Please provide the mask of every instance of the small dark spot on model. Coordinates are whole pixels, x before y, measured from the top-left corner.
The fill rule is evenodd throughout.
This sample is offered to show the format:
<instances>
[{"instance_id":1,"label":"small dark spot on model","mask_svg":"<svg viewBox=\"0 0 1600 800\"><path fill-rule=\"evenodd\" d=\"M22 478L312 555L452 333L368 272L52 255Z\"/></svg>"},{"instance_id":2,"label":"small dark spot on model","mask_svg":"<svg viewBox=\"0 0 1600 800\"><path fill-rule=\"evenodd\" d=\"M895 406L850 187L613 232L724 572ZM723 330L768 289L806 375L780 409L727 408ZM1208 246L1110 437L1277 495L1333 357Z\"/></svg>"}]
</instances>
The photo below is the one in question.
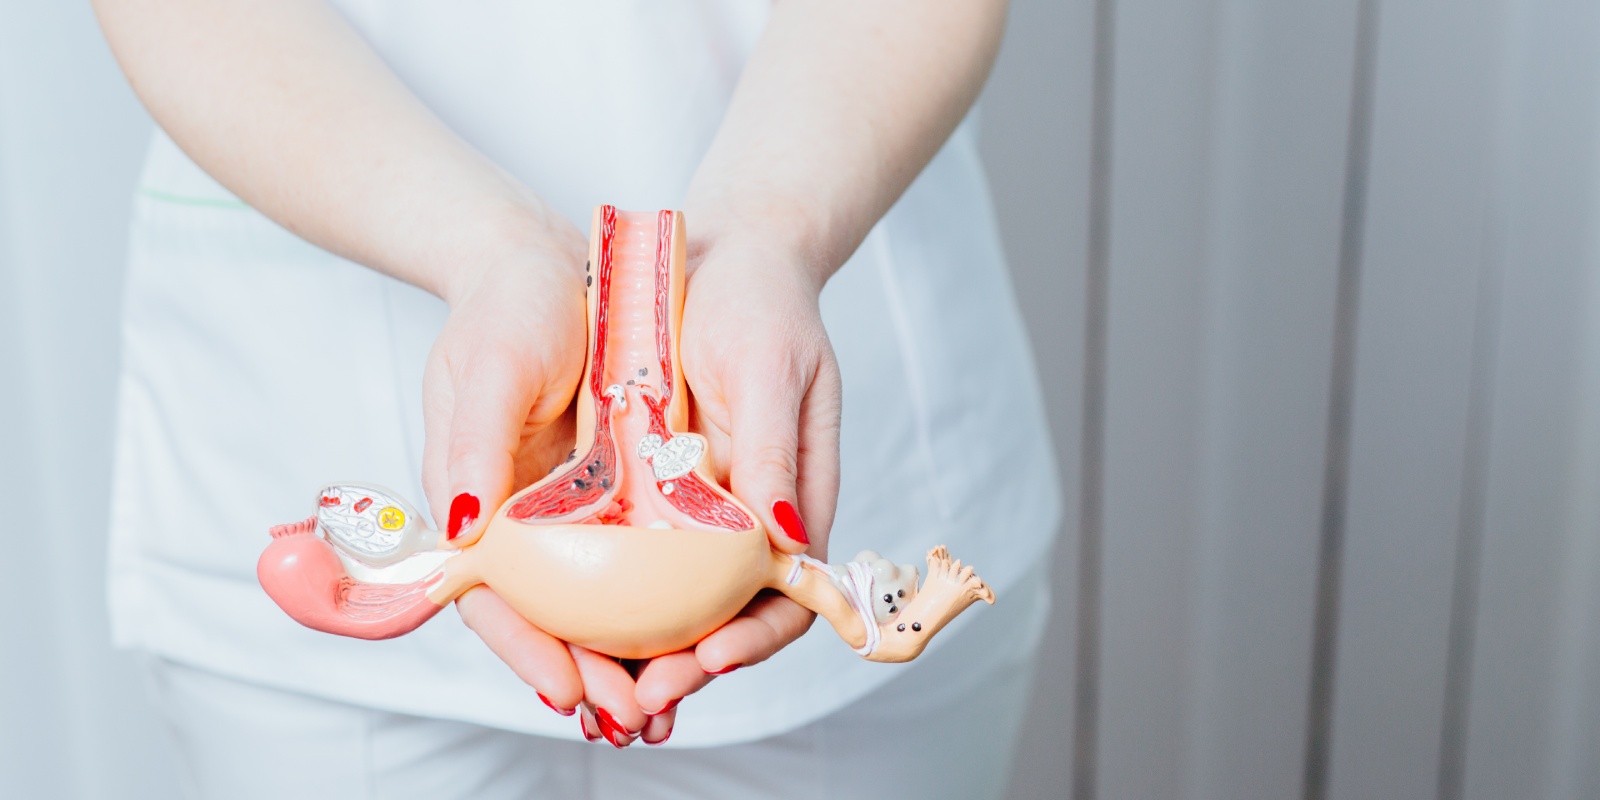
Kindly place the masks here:
<instances>
[{"instance_id":1,"label":"small dark spot on model","mask_svg":"<svg viewBox=\"0 0 1600 800\"><path fill-rule=\"evenodd\" d=\"M899 632L903 632L906 630L906 626L903 622L897 626L896 630Z\"/></svg>"},{"instance_id":2,"label":"small dark spot on model","mask_svg":"<svg viewBox=\"0 0 1600 800\"><path fill-rule=\"evenodd\" d=\"M603 489L609 489L612 485L612 481L610 477L605 477L600 480L600 484Z\"/></svg>"},{"instance_id":3,"label":"small dark spot on model","mask_svg":"<svg viewBox=\"0 0 1600 800\"><path fill-rule=\"evenodd\" d=\"M586 273L590 272L592 263L590 260L586 260L585 269Z\"/></svg>"},{"instance_id":4,"label":"small dark spot on model","mask_svg":"<svg viewBox=\"0 0 1600 800\"><path fill-rule=\"evenodd\" d=\"M574 460L576 456L576 450L574 449L569 452L569 454L565 460L568 461Z\"/></svg>"},{"instance_id":5,"label":"small dark spot on model","mask_svg":"<svg viewBox=\"0 0 1600 800\"><path fill-rule=\"evenodd\" d=\"M883 597L884 602L889 603L893 603L894 597L889 594L885 594Z\"/></svg>"},{"instance_id":6,"label":"small dark spot on model","mask_svg":"<svg viewBox=\"0 0 1600 800\"><path fill-rule=\"evenodd\" d=\"M588 485L586 481L580 478L581 479L574 479L572 482L573 487L580 490L588 488Z\"/></svg>"},{"instance_id":7,"label":"small dark spot on model","mask_svg":"<svg viewBox=\"0 0 1600 800\"><path fill-rule=\"evenodd\" d=\"M631 385L635 385L635 380L631 379L629 379L626 383L631 386Z\"/></svg>"},{"instance_id":8,"label":"small dark spot on model","mask_svg":"<svg viewBox=\"0 0 1600 800\"><path fill-rule=\"evenodd\" d=\"M900 598L904 598L905 594L904 589L900 590L897 590L896 596Z\"/></svg>"},{"instance_id":9,"label":"small dark spot on model","mask_svg":"<svg viewBox=\"0 0 1600 800\"><path fill-rule=\"evenodd\" d=\"M919 632L922 628L919 622L912 622L912 630Z\"/></svg>"},{"instance_id":10,"label":"small dark spot on model","mask_svg":"<svg viewBox=\"0 0 1600 800\"><path fill-rule=\"evenodd\" d=\"M588 475L593 476L596 472L596 463L591 463L585 466L585 471Z\"/></svg>"},{"instance_id":11,"label":"small dark spot on model","mask_svg":"<svg viewBox=\"0 0 1600 800\"><path fill-rule=\"evenodd\" d=\"M648 374L648 367L642 367L638 369L638 375L642 377Z\"/></svg>"},{"instance_id":12,"label":"small dark spot on model","mask_svg":"<svg viewBox=\"0 0 1600 800\"><path fill-rule=\"evenodd\" d=\"M890 610L889 608L889 613L894 614L898 613L898 607L895 605L891 605Z\"/></svg>"},{"instance_id":13,"label":"small dark spot on model","mask_svg":"<svg viewBox=\"0 0 1600 800\"><path fill-rule=\"evenodd\" d=\"M593 283L593 276L586 276L586 287L591 287Z\"/></svg>"}]
</instances>

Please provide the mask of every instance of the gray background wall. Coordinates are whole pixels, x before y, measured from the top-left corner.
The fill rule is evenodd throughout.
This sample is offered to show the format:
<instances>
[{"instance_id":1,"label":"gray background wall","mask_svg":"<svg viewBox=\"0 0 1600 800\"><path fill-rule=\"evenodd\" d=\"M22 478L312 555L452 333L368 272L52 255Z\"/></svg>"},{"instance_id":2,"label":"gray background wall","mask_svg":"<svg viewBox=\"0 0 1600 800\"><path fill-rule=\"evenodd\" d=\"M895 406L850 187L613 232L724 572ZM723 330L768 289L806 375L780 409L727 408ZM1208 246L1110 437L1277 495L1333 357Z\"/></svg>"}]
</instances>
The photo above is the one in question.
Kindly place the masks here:
<instances>
[{"instance_id":1,"label":"gray background wall","mask_svg":"<svg viewBox=\"0 0 1600 800\"><path fill-rule=\"evenodd\" d=\"M1600 8L1582 0L1015 0L1008 44L982 105L984 148L1021 302L1033 335L1069 504L1057 558L1056 606L1015 773L1014 798L1596 798L1600 788L1600 326ZM0 3L0 338L29 346L1 348L0 386L0 492L12 531L0 582L28 601L0 620L0 774L19 797L172 797L171 761L126 657L106 648L100 589L107 442L122 234L145 121L100 43L85 4ZM74 625L44 625L45 606Z\"/></svg>"}]
</instances>

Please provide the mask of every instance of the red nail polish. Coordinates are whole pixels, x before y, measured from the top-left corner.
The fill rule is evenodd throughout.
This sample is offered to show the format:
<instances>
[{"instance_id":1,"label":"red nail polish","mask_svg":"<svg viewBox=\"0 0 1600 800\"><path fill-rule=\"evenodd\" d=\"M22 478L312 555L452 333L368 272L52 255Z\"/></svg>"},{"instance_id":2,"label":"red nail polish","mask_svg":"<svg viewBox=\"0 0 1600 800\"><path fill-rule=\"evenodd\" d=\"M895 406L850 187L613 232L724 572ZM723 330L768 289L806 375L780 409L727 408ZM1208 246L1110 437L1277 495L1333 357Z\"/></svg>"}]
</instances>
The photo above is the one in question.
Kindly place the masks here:
<instances>
[{"instance_id":1,"label":"red nail polish","mask_svg":"<svg viewBox=\"0 0 1600 800\"><path fill-rule=\"evenodd\" d=\"M780 528L787 537L803 545L809 545L809 541L804 524L793 504L786 500L780 499L772 503L772 513Z\"/></svg>"},{"instance_id":2,"label":"red nail polish","mask_svg":"<svg viewBox=\"0 0 1600 800\"><path fill-rule=\"evenodd\" d=\"M611 714L602 708L596 708L596 717L603 736L615 747L619 749L626 747L628 743L625 737L633 735L617 722Z\"/></svg>"},{"instance_id":3,"label":"red nail polish","mask_svg":"<svg viewBox=\"0 0 1600 800\"><path fill-rule=\"evenodd\" d=\"M537 692L536 693L540 700L555 712L563 716L571 716L575 713L576 709L564 709L557 706L548 698L541 693Z\"/></svg>"},{"instance_id":4,"label":"red nail polish","mask_svg":"<svg viewBox=\"0 0 1600 800\"><path fill-rule=\"evenodd\" d=\"M628 736L634 736L638 735L639 731L633 731L629 730L619 722L616 718L603 708L597 708L596 711L598 719L603 726L608 724L614 729Z\"/></svg>"},{"instance_id":5,"label":"red nail polish","mask_svg":"<svg viewBox=\"0 0 1600 800\"><path fill-rule=\"evenodd\" d=\"M682 698L678 698L671 701L660 709L652 712L645 712L647 716L656 716L667 712L677 707Z\"/></svg>"},{"instance_id":6,"label":"red nail polish","mask_svg":"<svg viewBox=\"0 0 1600 800\"><path fill-rule=\"evenodd\" d=\"M707 674L714 675L724 675L736 670L744 666L745 665L737 663L725 667L718 671L707 671Z\"/></svg>"},{"instance_id":7,"label":"red nail polish","mask_svg":"<svg viewBox=\"0 0 1600 800\"><path fill-rule=\"evenodd\" d=\"M452 501L448 520L447 538L452 541L465 529L471 526L476 520L480 511L480 501L475 495L463 492L457 495Z\"/></svg>"}]
</instances>

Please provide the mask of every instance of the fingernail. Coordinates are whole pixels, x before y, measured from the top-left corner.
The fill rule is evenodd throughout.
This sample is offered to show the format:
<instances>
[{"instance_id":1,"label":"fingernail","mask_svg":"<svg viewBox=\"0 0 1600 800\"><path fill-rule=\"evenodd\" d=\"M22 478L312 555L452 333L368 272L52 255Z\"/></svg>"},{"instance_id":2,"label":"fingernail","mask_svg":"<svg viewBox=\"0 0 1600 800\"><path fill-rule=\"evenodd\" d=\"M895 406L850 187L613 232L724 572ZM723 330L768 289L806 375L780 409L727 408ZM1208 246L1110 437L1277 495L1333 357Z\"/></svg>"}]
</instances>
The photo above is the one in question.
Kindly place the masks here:
<instances>
[{"instance_id":1,"label":"fingernail","mask_svg":"<svg viewBox=\"0 0 1600 800\"><path fill-rule=\"evenodd\" d=\"M743 667L744 665L740 663L736 663L725 667L718 671L705 671L711 675L724 675Z\"/></svg>"},{"instance_id":2,"label":"fingernail","mask_svg":"<svg viewBox=\"0 0 1600 800\"><path fill-rule=\"evenodd\" d=\"M786 500L778 499L772 505L772 514L785 535L789 538L803 545L809 545L809 541L804 524L793 504Z\"/></svg>"},{"instance_id":3,"label":"fingernail","mask_svg":"<svg viewBox=\"0 0 1600 800\"><path fill-rule=\"evenodd\" d=\"M547 705L550 709L563 716L572 716L576 711L576 709L564 709L557 706L548 698L541 693L535 692L542 702Z\"/></svg>"},{"instance_id":4,"label":"fingernail","mask_svg":"<svg viewBox=\"0 0 1600 800\"><path fill-rule=\"evenodd\" d=\"M656 716L667 712L677 707L682 698L678 698L673 700L657 711L649 711L643 712L648 716Z\"/></svg>"},{"instance_id":5,"label":"fingernail","mask_svg":"<svg viewBox=\"0 0 1600 800\"><path fill-rule=\"evenodd\" d=\"M583 718L580 717L580 728L586 741L591 742L598 741L601 737L590 734L589 727Z\"/></svg>"},{"instance_id":6,"label":"fingernail","mask_svg":"<svg viewBox=\"0 0 1600 800\"><path fill-rule=\"evenodd\" d=\"M596 708L596 717L602 734L615 748L622 749L629 744L628 738L633 735L617 722L611 714L602 708Z\"/></svg>"},{"instance_id":7,"label":"fingernail","mask_svg":"<svg viewBox=\"0 0 1600 800\"><path fill-rule=\"evenodd\" d=\"M451 503L447 533L447 539L453 540L476 520L480 511L480 501L475 495L463 492L457 495Z\"/></svg>"},{"instance_id":8,"label":"fingernail","mask_svg":"<svg viewBox=\"0 0 1600 800\"><path fill-rule=\"evenodd\" d=\"M608 724L614 729L628 736L634 736L638 735L639 731L631 731L621 724L616 718L603 708L596 708L597 717L603 726Z\"/></svg>"},{"instance_id":9,"label":"fingernail","mask_svg":"<svg viewBox=\"0 0 1600 800\"><path fill-rule=\"evenodd\" d=\"M651 741L647 739L641 739L646 745L653 746L659 746L666 743L670 739L673 729L669 728L666 735L657 741Z\"/></svg>"}]
</instances>

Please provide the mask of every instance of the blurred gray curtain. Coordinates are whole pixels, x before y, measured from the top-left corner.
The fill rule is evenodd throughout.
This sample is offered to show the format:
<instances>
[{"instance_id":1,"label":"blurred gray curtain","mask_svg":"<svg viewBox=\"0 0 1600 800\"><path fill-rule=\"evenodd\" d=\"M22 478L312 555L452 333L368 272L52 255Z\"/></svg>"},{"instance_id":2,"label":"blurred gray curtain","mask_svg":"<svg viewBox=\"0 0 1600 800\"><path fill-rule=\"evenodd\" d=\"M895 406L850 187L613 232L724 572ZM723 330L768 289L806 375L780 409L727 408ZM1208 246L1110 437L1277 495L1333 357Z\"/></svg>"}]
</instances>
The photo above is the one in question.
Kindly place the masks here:
<instances>
[{"instance_id":1,"label":"blurred gray curtain","mask_svg":"<svg viewBox=\"0 0 1600 800\"><path fill-rule=\"evenodd\" d=\"M1588 0L1100 0L1090 6L1099 31L1095 69L1068 76L1092 87L1078 112L1093 117L1078 160L1088 201L1082 258L1066 265L1081 281L1086 346L1079 505L1085 581L1078 588L1074 798L1428 798L1600 798L1600 177L1600 5Z\"/></svg>"}]
</instances>

